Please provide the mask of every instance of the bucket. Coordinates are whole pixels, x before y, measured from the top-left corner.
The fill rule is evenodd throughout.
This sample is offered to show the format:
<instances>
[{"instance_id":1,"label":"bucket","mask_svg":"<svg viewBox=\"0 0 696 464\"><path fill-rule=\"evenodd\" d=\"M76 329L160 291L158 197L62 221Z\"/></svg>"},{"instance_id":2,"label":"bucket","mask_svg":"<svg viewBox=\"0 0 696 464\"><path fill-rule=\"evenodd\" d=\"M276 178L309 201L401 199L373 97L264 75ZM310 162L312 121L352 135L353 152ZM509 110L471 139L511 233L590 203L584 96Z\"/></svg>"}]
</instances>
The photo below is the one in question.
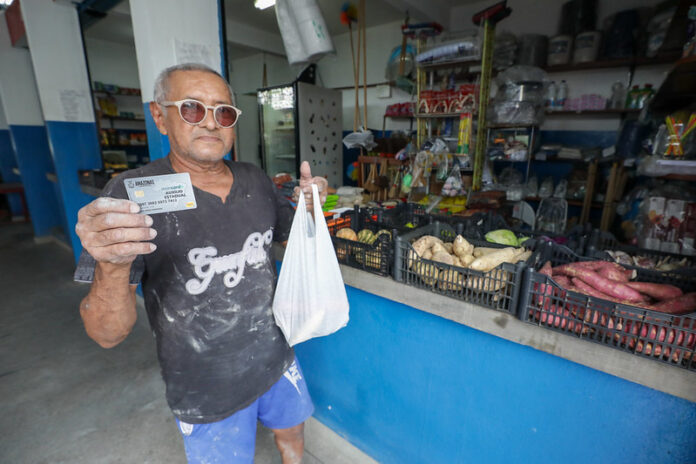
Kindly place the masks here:
<instances>
[{"instance_id":1,"label":"bucket","mask_svg":"<svg viewBox=\"0 0 696 464\"><path fill-rule=\"evenodd\" d=\"M588 32L583 32L577 35L575 41L575 48L573 58L573 63L584 63L596 61L599 48L599 44L601 37L601 33L598 31L586 31Z\"/></svg>"},{"instance_id":2,"label":"bucket","mask_svg":"<svg viewBox=\"0 0 696 464\"><path fill-rule=\"evenodd\" d=\"M551 66L568 64L570 60L573 38L568 35L560 35L554 37L549 40L547 65Z\"/></svg>"}]
</instances>

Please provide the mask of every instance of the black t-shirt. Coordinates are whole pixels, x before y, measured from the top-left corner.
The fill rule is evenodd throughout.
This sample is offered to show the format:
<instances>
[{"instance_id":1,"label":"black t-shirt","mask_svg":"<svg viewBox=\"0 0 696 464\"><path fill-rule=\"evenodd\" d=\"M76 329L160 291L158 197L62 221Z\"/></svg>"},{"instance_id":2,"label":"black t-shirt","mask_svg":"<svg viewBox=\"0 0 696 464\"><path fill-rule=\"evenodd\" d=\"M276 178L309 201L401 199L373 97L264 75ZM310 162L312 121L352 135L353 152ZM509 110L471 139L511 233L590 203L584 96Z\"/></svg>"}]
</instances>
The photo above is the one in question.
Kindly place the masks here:
<instances>
[{"instance_id":1,"label":"black t-shirt","mask_svg":"<svg viewBox=\"0 0 696 464\"><path fill-rule=\"evenodd\" d=\"M272 304L276 280L275 262L272 258L271 241L286 241L294 212L265 173L251 164L236 162L226 162L234 177L233 185L224 204L219 197L194 187L197 209L151 215L157 236L153 241L158 247L154 253L139 256L131 267L131 283L141 282L149 321L154 334L169 406L179 419L188 423L206 423L220 420L247 406L268 390L291 364L294 354L274 320ZM123 179L175 173L168 158L162 158L143 167L123 173L109 182L102 192L102 197L127 198ZM92 281L95 262L84 250L74 277L79 281Z\"/></svg>"}]
</instances>

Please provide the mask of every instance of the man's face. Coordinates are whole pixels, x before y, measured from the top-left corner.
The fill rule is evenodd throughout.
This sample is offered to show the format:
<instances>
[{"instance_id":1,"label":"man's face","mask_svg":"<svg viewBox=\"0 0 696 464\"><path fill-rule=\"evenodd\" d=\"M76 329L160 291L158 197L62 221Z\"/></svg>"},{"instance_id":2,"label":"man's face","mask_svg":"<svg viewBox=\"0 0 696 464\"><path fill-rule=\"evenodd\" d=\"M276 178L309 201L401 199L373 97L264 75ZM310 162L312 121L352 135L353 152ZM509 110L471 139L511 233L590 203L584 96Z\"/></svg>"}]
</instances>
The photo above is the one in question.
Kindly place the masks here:
<instances>
[{"instance_id":1,"label":"man's face","mask_svg":"<svg viewBox=\"0 0 696 464\"><path fill-rule=\"evenodd\" d=\"M157 105L151 105L154 119L161 133L168 136L171 150L180 156L199 162L219 161L230 151L235 139L234 128L221 128L215 122L212 110L208 110L205 119L197 125L191 125L185 122L180 116L176 106L167 107L166 113L158 111L162 108ZM227 85L221 78L209 72L197 71L176 71L170 75L168 93L165 98L170 101L177 101L185 99L195 99L209 106L220 104L232 104Z\"/></svg>"}]
</instances>

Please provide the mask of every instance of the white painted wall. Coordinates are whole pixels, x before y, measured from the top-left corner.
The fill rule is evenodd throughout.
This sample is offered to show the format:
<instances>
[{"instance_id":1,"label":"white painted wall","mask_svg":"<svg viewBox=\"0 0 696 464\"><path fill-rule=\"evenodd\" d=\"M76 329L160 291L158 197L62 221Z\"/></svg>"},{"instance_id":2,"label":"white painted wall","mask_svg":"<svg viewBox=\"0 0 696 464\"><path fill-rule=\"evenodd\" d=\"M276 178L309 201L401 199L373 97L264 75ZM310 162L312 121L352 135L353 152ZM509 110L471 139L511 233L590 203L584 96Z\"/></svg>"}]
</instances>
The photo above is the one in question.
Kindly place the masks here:
<instances>
[{"instance_id":1,"label":"white painted wall","mask_svg":"<svg viewBox=\"0 0 696 464\"><path fill-rule=\"evenodd\" d=\"M182 60L176 49L181 50L182 46L205 51L199 56L204 56L203 62L217 71L221 72L218 0L198 0L194 2L183 0L130 0L130 4L137 57L139 78L143 102L153 101L153 84L158 74L165 68L191 59Z\"/></svg>"},{"instance_id":2,"label":"white painted wall","mask_svg":"<svg viewBox=\"0 0 696 464\"><path fill-rule=\"evenodd\" d=\"M140 88L140 83L139 79L135 45L129 45L92 38L86 37L85 43L91 76L92 80L124 87Z\"/></svg>"},{"instance_id":3,"label":"white painted wall","mask_svg":"<svg viewBox=\"0 0 696 464\"><path fill-rule=\"evenodd\" d=\"M26 30L29 47L44 116L46 120L57 121L94 122L94 118L86 69L79 23L76 10L73 5L41 0L22 0L22 15Z\"/></svg>"},{"instance_id":4,"label":"white painted wall","mask_svg":"<svg viewBox=\"0 0 696 464\"><path fill-rule=\"evenodd\" d=\"M11 44L4 10L0 14L0 99L5 112L7 123L13 125L44 125L44 121L40 103L30 55L28 50L23 48L14 48Z\"/></svg>"}]
</instances>

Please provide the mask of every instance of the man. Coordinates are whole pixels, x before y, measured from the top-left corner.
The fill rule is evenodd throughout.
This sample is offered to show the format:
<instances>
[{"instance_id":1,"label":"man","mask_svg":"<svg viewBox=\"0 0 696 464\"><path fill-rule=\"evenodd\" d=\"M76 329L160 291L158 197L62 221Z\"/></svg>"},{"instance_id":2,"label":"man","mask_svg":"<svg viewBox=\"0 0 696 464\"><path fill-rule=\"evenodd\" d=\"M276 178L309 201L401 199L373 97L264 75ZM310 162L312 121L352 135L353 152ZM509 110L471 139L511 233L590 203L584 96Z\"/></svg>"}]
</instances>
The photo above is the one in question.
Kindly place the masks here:
<instances>
[{"instance_id":1,"label":"man","mask_svg":"<svg viewBox=\"0 0 696 464\"><path fill-rule=\"evenodd\" d=\"M155 100L149 108L159 131L168 137L171 146L169 156L118 176L106 185L101 197L80 210L76 229L85 250L76 271L76 280L93 282L79 309L88 335L104 348L114 347L126 338L136 321L135 290L141 282L148 318L155 337L168 402L180 428L189 462L253 463L257 419L273 430L284 464L301 462L303 451L303 422L314 412L301 371L271 313L275 281L275 263L270 257L271 240L286 241L294 212L264 172L249 164L223 160L235 141L234 126L241 111L235 109L231 87L216 72L202 65L177 65L162 71L155 84ZM149 215L140 214L138 205L127 200L124 179L188 172L197 202L197 209ZM324 178L312 178L308 163L302 163L300 188L307 200L311 199L311 183L317 183L324 201L328 185Z\"/></svg>"}]
</instances>

